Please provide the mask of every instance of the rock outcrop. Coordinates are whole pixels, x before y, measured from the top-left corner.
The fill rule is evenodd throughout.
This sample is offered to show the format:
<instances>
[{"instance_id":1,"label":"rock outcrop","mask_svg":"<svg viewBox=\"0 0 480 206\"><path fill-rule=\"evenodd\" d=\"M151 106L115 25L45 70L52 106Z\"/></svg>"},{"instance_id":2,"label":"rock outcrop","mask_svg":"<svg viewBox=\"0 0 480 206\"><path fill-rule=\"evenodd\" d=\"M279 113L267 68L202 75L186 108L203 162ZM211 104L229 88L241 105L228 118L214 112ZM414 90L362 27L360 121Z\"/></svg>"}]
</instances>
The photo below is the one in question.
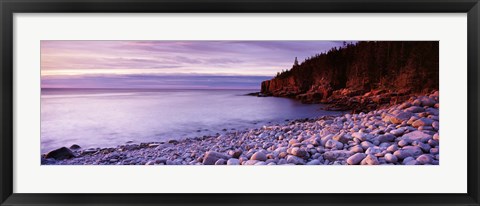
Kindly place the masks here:
<instances>
[{"instance_id":1,"label":"rock outcrop","mask_svg":"<svg viewBox=\"0 0 480 206\"><path fill-rule=\"evenodd\" d=\"M305 103L331 103L330 109L366 111L376 109L380 105L390 105L406 101L412 94L425 94L438 89L439 75L439 41L383 41L381 42L359 42L355 44L350 44L338 49L334 48L326 53L319 54L307 59L300 64L294 64L290 70L280 73L273 79L262 82L261 87L261 93L270 96L286 97L295 98Z\"/></svg>"}]
</instances>

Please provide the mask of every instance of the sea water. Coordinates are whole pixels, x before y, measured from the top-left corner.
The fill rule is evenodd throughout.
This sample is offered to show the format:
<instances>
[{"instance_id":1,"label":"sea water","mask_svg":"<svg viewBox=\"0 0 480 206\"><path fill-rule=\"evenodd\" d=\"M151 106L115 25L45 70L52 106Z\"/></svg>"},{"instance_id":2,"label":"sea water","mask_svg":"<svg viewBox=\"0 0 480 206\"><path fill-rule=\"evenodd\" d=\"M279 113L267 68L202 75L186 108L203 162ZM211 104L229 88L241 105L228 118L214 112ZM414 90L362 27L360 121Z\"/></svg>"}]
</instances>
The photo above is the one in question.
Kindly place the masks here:
<instances>
[{"instance_id":1,"label":"sea water","mask_svg":"<svg viewBox=\"0 0 480 206\"><path fill-rule=\"evenodd\" d=\"M248 90L178 90L95 89L42 89L41 102L41 149L42 153L64 146L68 147L73 144L79 144L82 148L99 147L113 147L131 141L135 143L146 142L154 142L211 135L250 128L256 128L271 124L284 124L288 120L303 118L314 118L329 115L336 115L340 113L322 110L323 105L315 104L304 104L288 98L248 96L244 94L258 91Z\"/></svg>"}]
</instances>

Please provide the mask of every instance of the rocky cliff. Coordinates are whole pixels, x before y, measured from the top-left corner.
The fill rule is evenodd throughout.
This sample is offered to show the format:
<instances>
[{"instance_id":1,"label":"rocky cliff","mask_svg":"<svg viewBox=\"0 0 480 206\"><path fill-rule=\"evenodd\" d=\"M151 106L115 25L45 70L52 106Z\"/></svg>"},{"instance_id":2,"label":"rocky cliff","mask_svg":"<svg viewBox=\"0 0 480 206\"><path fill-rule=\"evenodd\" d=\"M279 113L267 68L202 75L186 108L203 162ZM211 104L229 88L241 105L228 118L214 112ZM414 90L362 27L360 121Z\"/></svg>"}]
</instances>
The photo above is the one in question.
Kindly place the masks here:
<instances>
[{"instance_id":1,"label":"rocky cliff","mask_svg":"<svg viewBox=\"0 0 480 206\"><path fill-rule=\"evenodd\" d=\"M389 104L408 99L409 95L427 93L438 89L439 79L439 41L382 41L378 42L361 42L346 45L340 48L334 48L327 52L315 55L298 64L294 64L291 69L281 73L271 80L261 82L261 93L265 95L296 98L305 103L330 103L332 109L350 109L361 111L374 109L383 104Z\"/></svg>"}]
</instances>

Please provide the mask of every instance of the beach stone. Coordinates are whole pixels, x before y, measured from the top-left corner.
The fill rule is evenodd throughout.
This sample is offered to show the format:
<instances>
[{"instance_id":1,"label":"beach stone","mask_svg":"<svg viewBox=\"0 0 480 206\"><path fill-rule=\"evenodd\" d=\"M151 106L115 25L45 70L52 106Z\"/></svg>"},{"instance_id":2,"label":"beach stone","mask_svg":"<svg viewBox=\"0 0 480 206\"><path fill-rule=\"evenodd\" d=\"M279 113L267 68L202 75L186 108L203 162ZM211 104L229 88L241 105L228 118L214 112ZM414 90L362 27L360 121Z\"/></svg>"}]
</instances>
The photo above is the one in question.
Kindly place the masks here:
<instances>
[{"instance_id":1,"label":"beach stone","mask_svg":"<svg viewBox=\"0 0 480 206\"><path fill-rule=\"evenodd\" d=\"M439 122L438 121L434 121L432 124L433 129L438 130L439 130Z\"/></svg>"},{"instance_id":2,"label":"beach stone","mask_svg":"<svg viewBox=\"0 0 480 206\"><path fill-rule=\"evenodd\" d=\"M405 164L410 161L415 160L415 158L411 157L406 157L403 161L402 163Z\"/></svg>"},{"instance_id":3,"label":"beach stone","mask_svg":"<svg viewBox=\"0 0 480 206\"><path fill-rule=\"evenodd\" d=\"M351 139L344 133L341 133L337 135L332 138L334 140L340 142L344 144L349 143L347 142Z\"/></svg>"},{"instance_id":4,"label":"beach stone","mask_svg":"<svg viewBox=\"0 0 480 206\"><path fill-rule=\"evenodd\" d=\"M384 155L385 161L389 163L397 163L398 159L396 156L391 154L392 153L388 153Z\"/></svg>"},{"instance_id":5,"label":"beach stone","mask_svg":"<svg viewBox=\"0 0 480 206\"><path fill-rule=\"evenodd\" d=\"M404 109L408 108L412 106L410 102L405 102L401 104L398 108L399 109Z\"/></svg>"},{"instance_id":6,"label":"beach stone","mask_svg":"<svg viewBox=\"0 0 480 206\"><path fill-rule=\"evenodd\" d=\"M363 153L357 153L351 156L347 159L347 163L350 165L358 165L367 155Z\"/></svg>"},{"instance_id":7,"label":"beach stone","mask_svg":"<svg viewBox=\"0 0 480 206\"><path fill-rule=\"evenodd\" d=\"M153 161L149 161L144 165L153 165L156 163ZM116 160L114 159L109 160L112 162L112 161L112 160ZM113 162L117 162L115 161L113 161Z\"/></svg>"},{"instance_id":8,"label":"beach stone","mask_svg":"<svg viewBox=\"0 0 480 206\"><path fill-rule=\"evenodd\" d=\"M411 141L410 139L404 139L400 140L398 143L397 142L398 146L403 147L408 145L412 142Z\"/></svg>"},{"instance_id":9,"label":"beach stone","mask_svg":"<svg viewBox=\"0 0 480 206\"><path fill-rule=\"evenodd\" d=\"M73 150L76 150L82 148L79 146L80 145L74 144L69 147L69 148Z\"/></svg>"},{"instance_id":10,"label":"beach stone","mask_svg":"<svg viewBox=\"0 0 480 206\"><path fill-rule=\"evenodd\" d=\"M418 163L416 160L412 160L406 163L404 164L407 165L417 165Z\"/></svg>"},{"instance_id":11,"label":"beach stone","mask_svg":"<svg viewBox=\"0 0 480 206\"><path fill-rule=\"evenodd\" d=\"M153 144L149 144L148 147L157 147L161 145L157 143L151 143Z\"/></svg>"},{"instance_id":12,"label":"beach stone","mask_svg":"<svg viewBox=\"0 0 480 206\"><path fill-rule=\"evenodd\" d=\"M386 134L382 135L379 135L377 138L380 143L387 142L393 142L395 139L396 138L395 135L391 134Z\"/></svg>"},{"instance_id":13,"label":"beach stone","mask_svg":"<svg viewBox=\"0 0 480 206\"><path fill-rule=\"evenodd\" d=\"M280 159L277 163L277 165L283 165L288 164L287 160L285 159Z\"/></svg>"},{"instance_id":14,"label":"beach stone","mask_svg":"<svg viewBox=\"0 0 480 206\"><path fill-rule=\"evenodd\" d=\"M427 142L432 136L423 132L419 131L415 131L405 134L400 138L399 138L400 140L407 139L412 142L414 141Z\"/></svg>"},{"instance_id":15,"label":"beach stone","mask_svg":"<svg viewBox=\"0 0 480 206\"><path fill-rule=\"evenodd\" d=\"M330 148L341 149L343 148L343 144L342 143L332 139L331 139L327 141L325 145L326 148Z\"/></svg>"},{"instance_id":16,"label":"beach stone","mask_svg":"<svg viewBox=\"0 0 480 206\"><path fill-rule=\"evenodd\" d=\"M433 99L428 97L423 97L419 100L421 101L421 105L424 106L433 107L436 103L437 102Z\"/></svg>"},{"instance_id":17,"label":"beach stone","mask_svg":"<svg viewBox=\"0 0 480 206\"><path fill-rule=\"evenodd\" d=\"M429 152L430 152L430 154L434 155L439 153L439 148L431 148Z\"/></svg>"},{"instance_id":18,"label":"beach stone","mask_svg":"<svg viewBox=\"0 0 480 206\"><path fill-rule=\"evenodd\" d=\"M288 155L286 161L287 159L287 163L298 165L299 164L304 164L304 160L303 159L293 155Z\"/></svg>"},{"instance_id":19,"label":"beach stone","mask_svg":"<svg viewBox=\"0 0 480 206\"><path fill-rule=\"evenodd\" d=\"M46 159L51 158L55 159L56 160L61 160L73 158L75 157L74 153L69 149L65 147L61 147L61 148L48 152L45 157Z\"/></svg>"},{"instance_id":20,"label":"beach stone","mask_svg":"<svg viewBox=\"0 0 480 206\"><path fill-rule=\"evenodd\" d=\"M220 159L228 159L230 158L226 155L213 151L209 151L205 153L203 160L203 164L206 165L214 165L217 160Z\"/></svg>"},{"instance_id":21,"label":"beach stone","mask_svg":"<svg viewBox=\"0 0 480 206\"><path fill-rule=\"evenodd\" d=\"M437 133L436 132L433 136L433 140L439 141L439 134Z\"/></svg>"},{"instance_id":22,"label":"beach stone","mask_svg":"<svg viewBox=\"0 0 480 206\"><path fill-rule=\"evenodd\" d=\"M364 142L360 142L362 143L360 144L364 151L365 150L366 150L370 147L376 146L374 144L368 141L362 141Z\"/></svg>"},{"instance_id":23,"label":"beach stone","mask_svg":"<svg viewBox=\"0 0 480 206\"><path fill-rule=\"evenodd\" d=\"M327 160L332 161L332 162L338 160L344 160L351 156L353 153L350 151L340 150L336 150L334 151L328 151L323 154L323 158Z\"/></svg>"},{"instance_id":24,"label":"beach stone","mask_svg":"<svg viewBox=\"0 0 480 206\"><path fill-rule=\"evenodd\" d=\"M234 158L239 158L240 156L243 152L242 150L238 149L234 150L231 150L227 153Z\"/></svg>"},{"instance_id":25,"label":"beach stone","mask_svg":"<svg viewBox=\"0 0 480 206\"><path fill-rule=\"evenodd\" d=\"M405 112L416 113L423 112L424 110L424 108L417 106L412 106L404 110Z\"/></svg>"},{"instance_id":26,"label":"beach stone","mask_svg":"<svg viewBox=\"0 0 480 206\"><path fill-rule=\"evenodd\" d=\"M406 131L404 129L400 128L392 130L391 129L390 134L397 136L403 135L402 134Z\"/></svg>"},{"instance_id":27,"label":"beach stone","mask_svg":"<svg viewBox=\"0 0 480 206\"><path fill-rule=\"evenodd\" d=\"M162 157L158 157L160 158L155 159L155 163L158 164L162 163L165 164L166 164L167 159Z\"/></svg>"},{"instance_id":28,"label":"beach stone","mask_svg":"<svg viewBox=\"0 0 480 206\"><path fill-rule=\"evenodd\" d=\"M320 165L321 164L319 160L317 159L315 159L307 163L307 165Z\"/></svg>"},{"instance_id":29,"label":"beach stone","mask_svg":"<svg viewBox=\"0 0 480 206\"><path fill-rule=\"evenodd\" d=\"M431 139L430 138L427 142L429 145L433 147L438 146L438 141Z\"/></svg>"},{"instance_id":30,"label":"beach stone","mask_svg":"<svg viewBox=\"0 0 480 206\"><path fill-rule=\"evenodd\" d=\"M293 139L289 140L289 145L291 145L299 143L297 139Z\"/></svg>"},{"instance_id":31,"label":"beach stone","mask_svg":"<svg viewBox=\"0 0 480 206\"><path fill-rule=\"evenodd\" d=\"M425 164L431 164L433 159L432 156L431 156L427 154L423 154L419 156L416 159L417 163L424 165Z\"/></svg>"},{"instance_id":32,"label":"beach stone","mask_svg":"<svg viewBox=\"0 0 480 206\"><path fill-rule=\"evenodd\" d=\"M414 155L411 156L417 156L423 154L423 153L420 147L416 146L406 146L401 149L412 151L410 152Z\"/></svg>"},{"instance_id":33,"label":"beach stone","mask_svg":"<svg viewBox=\"0 0 480 206\"><path fill-rule=\"evenodd\" d=\"M412 115L412 113L410 112L397 111L396 113L392 114L386 114L384 118L382 119L386 122L390 122L394 124L400 124L404 121L410 120L409 119Z\"/></svg>"},{"instance_id":34,"label":"beach stone","mask_svg":"<svg viewBox=\"0 0 480 206\"><path fill-rule=\"evenodd\" d=\"M230 158L227 162L227 165L239 165L240 163L239 159L234 158Z\"/></svg>"},{"instance_id":35,"label":"beach stone","mask_svg":"<svg viewBox=\"0 0 480 206\"><path fill-rule=\"evenodd\" d=\"M421 118L413 122L412 125L414 127L427 126L431 126L433 122L434 121L428 118L423 118L425 117Z\"/></svg>"},{"instance_id":36,"label":"beach stone","mask_svg":"<svg viewBox=\"0 0 480 206\"><path fill-rule=\"evenodd\" d=\"M429 144L421 143L423 142L417 142L419 143L415 146L417 146L421 148L423 152L427 152L428 153L430 151L431 147Z\"/></svg>"},{"instance_id":37,"label":"beach stone","mask_svg":"<svg viewBox=\"0 0 480 206\"><path fill-rule=\"evenodd\" d=\"M87 154L96 153L97 151L97 149L95 148L89 148L87 149L82 151L83 154Z\"/></svg>"},{"instance_id":38,"label":"beach stone","mask_svg":"<svg viewBox=\"0 0 480 206\"><path fill-rule=\"evenodd\" d=\"M265 162L260 161L254 164L255 165L267 165L267 163Z\"/></svg>"},{"instance_id":39,"label":"beach stone","mask_svg":"<svg viewBox=\"0 0 480 206\"><path fill-rule=\"evenodd\" d=\"M167 142L171 144L175 144L179 143L178 140L172 139Z\"/></svg>"},{"instance_id":40,"label":"beach stone","mask_svg":"<svg viewBox=\"0 0 480 206\"><path fill-rule=\"evenodd\" d=\"M398 150L399 149L398 146L394 144L394 145L389 146L387 149L388 152L392 153Z\"/></svg>"},{"instance_id":41,"label":"beach stone","mask_svg":"<svg viewBox=\"0 0 480 206\"><path fill-rule=\"evenodd\" d=\"M377 157L376 157L373 155L370 154L366 156L365 159L361 160L364 161L366 161L364 162L368 165L379 165L379 161L378 161Z\"/></svg>"},{"instance_id":42,"label":"beach stone","mask_svg":"<svg viewBox=\"0 0 480 206\"><path fill-rule=\"evenodd\" d=\"M395 155L398 159L402 159L402 160L408 157L413 156L413 154L410 150L400 149L396 151L392 154Z\"/></svg>"},{"instance_id":43,"label":"beach stone","mask_svg":"<svg viewBox=\"0 0 480 206\"><path fill-rule=\"evenodd\" d=\"M425 108L425 112L429 114L430 115L439 116L439 110L437 108L433 108L431 107L426 109Z\"/></svg>"},{"instance_id":44,"label":"beach stone","mask_svg":"<svg viewBox=\"0 0 480 206\"><path fill-rule=\"evenodd\" d=\"M354 145L356 146L351 147L349 150L354 153L362 153L364 152L363 148L359 145Z\"/></svg>"},{"instance_id":45,"label":"beach stone","mask_svg":"<svg viewBox=\"0 0 480 206\"><path fill-rule=\"evenodd\" d=\"M291 154L296 156L299 157L304 157L308 154L307 153L303 148L295 147L291 149Z\"/></svg>"},{"instance_id":46,"label":"beach stone","mask_svg":"<svg viewBox=\"0 0 480 206\"><path fill-rule=\"evenodd\" d=\"M365 141L371 137L372 136L366 133L358 132L354 132L353 134L352 132L352 137L360 140L361 141Z\"/></svg>"},{"instance_id":47,"label":"beach stone","mask_svg":"<svg viewBox=\"0 0 480 206\"><path fill-rule=\"evenodd\" d=\"M223 159L218 159L215 163L215 165L225 165L226 163L227 162Z\"/></svg>"},{"instance_id":48,"label":"beach stone","mask_svg":"<svg viewBox=\"0 0 480 206\"><path fill-rule=\"evenodd\" d=\"M243 165L254 165L259 162L261 161L255 160L247 160L249 161L245 161Z\"/></svg>"},{"instance_id":49,"label":"beach stone","mask_svg":"<svg viewBox=\"0 0 480 206\"><path fill-rule=\"evenodd\" d=\"M250 160L266 161L267 159L266 154L260 151L255 153L251 156Z\"/></svg>"}]
</instances>

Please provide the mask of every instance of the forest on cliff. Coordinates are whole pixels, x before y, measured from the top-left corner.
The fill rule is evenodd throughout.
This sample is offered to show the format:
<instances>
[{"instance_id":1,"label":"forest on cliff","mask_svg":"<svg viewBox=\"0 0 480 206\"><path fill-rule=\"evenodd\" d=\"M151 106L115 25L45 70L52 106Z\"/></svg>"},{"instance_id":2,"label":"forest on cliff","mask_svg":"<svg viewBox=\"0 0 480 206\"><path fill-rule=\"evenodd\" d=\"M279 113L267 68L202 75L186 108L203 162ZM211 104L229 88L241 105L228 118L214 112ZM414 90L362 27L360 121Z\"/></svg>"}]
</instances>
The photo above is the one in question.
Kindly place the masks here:
<instances>
[{"instance_id":1,"label":"forest on cliff","mask_svg":"<svg viewBox=\"0 0 480 206\"><path fill-rule=\"evenodd\" d=\"M296 63L290 68L280 73L274 78L262 83L261 93L268 95L303 98L307 96L307 101L318 100L325 100L337 91L342 90L356 95L375 90L382 90L404 94L422 93L438 89L439 81L439 41L362 41L357 43L347 44L339 48L333 48L326 52L315 55L298 64Z\"/></svg>"}]
</instances>

